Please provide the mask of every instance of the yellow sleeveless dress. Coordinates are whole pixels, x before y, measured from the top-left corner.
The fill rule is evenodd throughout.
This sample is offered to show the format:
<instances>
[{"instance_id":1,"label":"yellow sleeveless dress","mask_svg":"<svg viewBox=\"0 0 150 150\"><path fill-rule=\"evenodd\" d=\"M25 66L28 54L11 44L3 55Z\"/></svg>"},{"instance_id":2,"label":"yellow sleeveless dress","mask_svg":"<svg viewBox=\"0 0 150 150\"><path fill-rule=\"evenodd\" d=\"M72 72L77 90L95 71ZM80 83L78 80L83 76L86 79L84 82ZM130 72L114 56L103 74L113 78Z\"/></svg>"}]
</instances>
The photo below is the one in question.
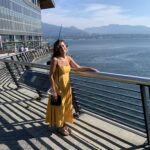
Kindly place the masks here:
<instances>
[{"instance_id":1,"label":"yellow sleeveless dress","mask_svg":"<svg viewBox=\"0 0 150 150\"><path fill-rule=\"evenodd\" d=\"M69 123L73 123L73 119L72 102L72 91L70 81L70 71L71 69L69 65L67 66L59 66L57 67L54 75L54 79L56 84L56 90L59 95L61 95L62 101L61 105L59 106L52 106L50 103L51 99L49 95L49 97L47 106L46 117L46 123L49 123L50 127L56 126L57 127L63 127L64 123L69 122ZM59 79L57 78L59 77ZM58 75L59 73L59 76Z\"/></svg>"}]
</instances>

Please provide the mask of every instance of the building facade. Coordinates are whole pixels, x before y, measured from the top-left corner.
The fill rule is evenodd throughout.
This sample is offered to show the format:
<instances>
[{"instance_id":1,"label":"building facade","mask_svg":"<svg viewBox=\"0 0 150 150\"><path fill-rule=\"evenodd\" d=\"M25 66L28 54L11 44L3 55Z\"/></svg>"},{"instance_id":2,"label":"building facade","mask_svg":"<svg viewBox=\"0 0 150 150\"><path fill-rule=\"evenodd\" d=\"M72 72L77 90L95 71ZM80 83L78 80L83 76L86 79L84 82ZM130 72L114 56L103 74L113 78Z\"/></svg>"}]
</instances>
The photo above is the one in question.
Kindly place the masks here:
<instances>
[{"instance_id":1,"label":"building facade","mask_svg":"<svg viewBox=\"0 0 150 150\"><path fill-rule=\"evenodd\" d=\"M33 48L39 46L40 46L41 42L42 31L41 30L41 9L52 8L54 7L54 2L51 0L0 0L0 50L10 50L19 49L20 47L24 47Z\"/></svg>"}]
</instances>

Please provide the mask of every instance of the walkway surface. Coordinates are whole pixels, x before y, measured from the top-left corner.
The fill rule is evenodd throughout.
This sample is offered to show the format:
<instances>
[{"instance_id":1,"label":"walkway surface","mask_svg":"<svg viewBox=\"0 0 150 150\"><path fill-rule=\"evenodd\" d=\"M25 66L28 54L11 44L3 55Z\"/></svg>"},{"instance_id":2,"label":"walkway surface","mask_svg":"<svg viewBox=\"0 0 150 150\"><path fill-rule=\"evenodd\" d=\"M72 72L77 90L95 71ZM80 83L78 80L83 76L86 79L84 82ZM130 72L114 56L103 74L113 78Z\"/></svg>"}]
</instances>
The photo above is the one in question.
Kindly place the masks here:
<instances>
[{"instance_id":1,"label":"walkway surface","mask_svg":"<svg viewBox=\"0 0 150 150\"><path fill-rule=\"evenodd\" d=\"M37 100L38 95L30 90L25 88L22 88L18 90L13 89L11 85L7 85L7 88L0 92L0 150L44 150L57 149L55 150L63 149L67 149L71 150L78 149L82 149L86 150L90 149L94 150L95 149L144 149L142 145L143 145L146 140L145 138L137 135L131 132L129 132L110 123L100 118L97 118L85 112L79 119L75 119L75 123L70 126L73 132L70 136L64 137L58 134L55 130L48 127L44 122L45 112L46 110L47 98L41 100Z\"/></svg>"},{"instance_id":2,"label":"walkway surface","mask_svg":"<svg viewBox=\"0 0 150 150\"><path fill-rule=\"evenodd\" d=\"M106 150L110 149L114 150L125 149L130 150L134 150L136 149L143 150L147 148L143 146L147 139L134 133L128 131L120 127L113 124L113 122L109 122L105 119L101 117L95 116L91 113L87 112L81 115L79 119L75 119L75 123L72 125L68 125L72 130L72 134L66 137L64 137L58 134L55 129L50 128L44 121L47 102L47 97L40 100L37 99L38 97L37 93L26 87L18 89L10 82L6 75L8 73L4 70L1 70L0 73L0 150L49 150L53 149L60 150L58 149L67 150L81 150L79 149L88 150L95 150L99 149Z\"/></svg>"}]
</instances>

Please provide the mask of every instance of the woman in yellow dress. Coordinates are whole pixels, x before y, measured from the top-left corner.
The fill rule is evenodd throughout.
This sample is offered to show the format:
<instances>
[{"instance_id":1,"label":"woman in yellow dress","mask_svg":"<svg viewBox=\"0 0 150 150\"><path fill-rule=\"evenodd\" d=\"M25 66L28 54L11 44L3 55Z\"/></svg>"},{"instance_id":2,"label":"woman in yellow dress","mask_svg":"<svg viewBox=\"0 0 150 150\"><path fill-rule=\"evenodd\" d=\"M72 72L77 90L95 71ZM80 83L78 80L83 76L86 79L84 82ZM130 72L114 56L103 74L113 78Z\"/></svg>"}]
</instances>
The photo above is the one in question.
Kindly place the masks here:
<instances>
[{"instance_id":1,"label":"woman in yellow dress","mask_svg":"<svg viewBox=\"0 0 150 150\"><path fill-rule=\"evenodd\" d=\"M46 123L50 123L48 124L52 127L55 126L58 128L58 132L62 134L63 135L68 135L71 133L71 129L66 126L66 122L73 123L74 119L73 120L72 101L72 93L70 81L70 72L71 68L74 68L76 72L77 71L88 71L97 72L99 71L93 68L81 66L76 63L71 57L67 55L67 46L64 40L57 40L54 44L53 50L53 54L51 59L50 72L50 78L51 88L52 98L57 101L58 94L59 96L60 94L62 101L62 102L60 106L57 106L51 105L50 100L51 102L51 97L49 97L47 108L46 117Z\"/></svg>"}]
</instances>

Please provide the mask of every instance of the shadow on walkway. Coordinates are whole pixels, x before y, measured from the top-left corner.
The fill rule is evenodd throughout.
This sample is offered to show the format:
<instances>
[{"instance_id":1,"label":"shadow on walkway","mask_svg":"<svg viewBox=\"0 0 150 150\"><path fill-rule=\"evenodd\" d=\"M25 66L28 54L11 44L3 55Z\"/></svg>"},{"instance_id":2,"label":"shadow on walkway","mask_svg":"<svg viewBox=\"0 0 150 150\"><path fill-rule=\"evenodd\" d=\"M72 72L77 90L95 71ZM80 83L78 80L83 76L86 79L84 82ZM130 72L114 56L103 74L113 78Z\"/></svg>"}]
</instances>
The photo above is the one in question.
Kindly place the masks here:
<instances>
[{"instance_id":1,"label":"shadow on walkway","mask_svg":"<svg viewBox=\"0 0 150 150\"><path fill-rule=\"evenodd\" d=\"M36 101L37 94L27 89L21 89L15 90L10 84L5 77L5 70L2 76L3 84L1 84L0 99L0 149L13 150L24 150L28 149L39 150L61 149L65 150L70 149L72 150L77 149L77 150L82 149L86 150L107 149L117 150L122 149L130 150L141 149L150 149L145 145L146 138L135 134L124 129L118 127L101 119L88 114L84 114L78 119L76 119L74 125L68 125L73 131L71 135L66 137L63 137L57 133L55 128L49 128L49 126L44 123L45 114L47 101L47 98L43 99L40 101Z\"/></svg>"}]
</instances>

